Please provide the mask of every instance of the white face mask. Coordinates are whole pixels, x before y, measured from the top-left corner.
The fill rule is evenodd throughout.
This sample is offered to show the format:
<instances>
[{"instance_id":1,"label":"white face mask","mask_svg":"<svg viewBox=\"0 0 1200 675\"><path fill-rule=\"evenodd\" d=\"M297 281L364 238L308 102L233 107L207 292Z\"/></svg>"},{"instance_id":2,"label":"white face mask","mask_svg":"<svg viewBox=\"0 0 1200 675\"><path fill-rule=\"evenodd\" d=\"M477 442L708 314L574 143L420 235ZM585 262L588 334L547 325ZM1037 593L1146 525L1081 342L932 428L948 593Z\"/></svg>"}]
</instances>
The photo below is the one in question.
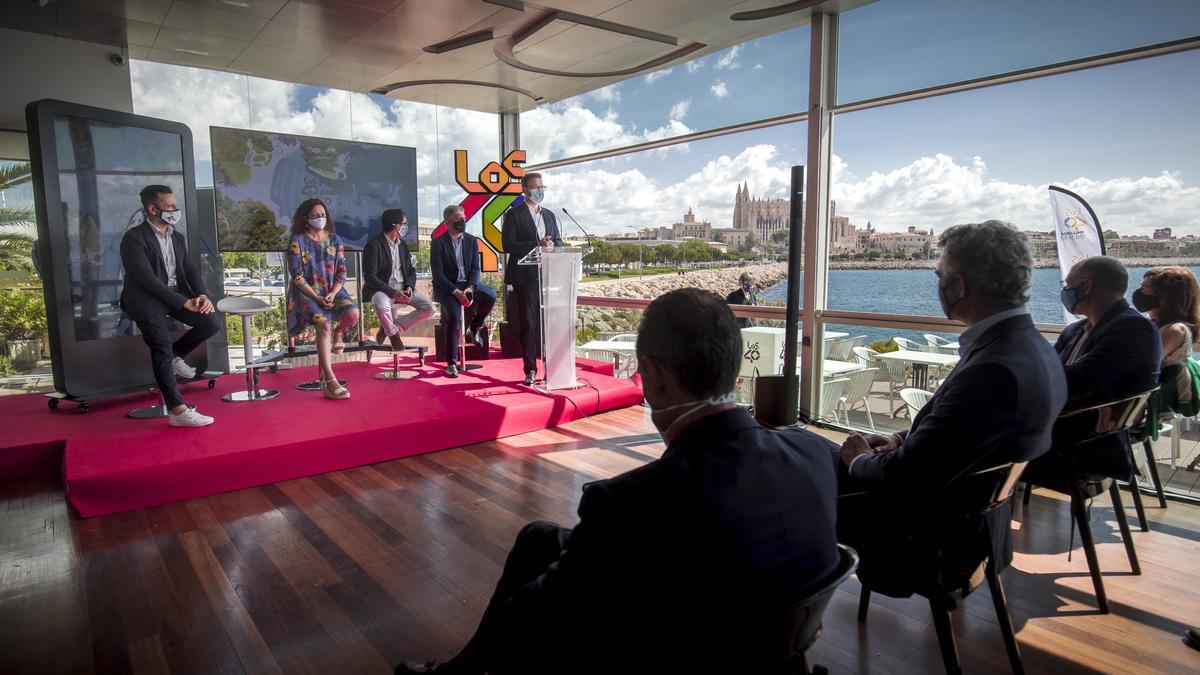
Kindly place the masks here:
<instances>
[{"instance_id":1,"label":"white face mask","mask_svg":"<svg viewBox=\"0 0 1200 675\"><path fill-rule=\"evenodd\" d=\"M655 408L650 405L652 423L655 415L685 407L690 407L687 411L679 415L664 429L660 429L660 434L665 438L673 427L688 416L705 407L722 405L736 402L736 395L733 391L723 395L711 397L707 399L682 403L662 408Z\"/></svg>"},{"instance_id":2,"label":"white face mask","mask_svg":"<svg viewBox=\"0 0 1200 675\"><path fill-rule=\"evenodd\" d=\"M176 210L162 211L160 209L160 218L169 225L174 226L182 220L181 211L177 209Z\"/></svg>"},{"instance_id":3,"label":"white face mask","mask_svg":"<svg viewBox=\"0 0 1200 675\"><path fill-rule=\"evenodd\" d=\"M321 230L325 228L326 222L326 217L319 217L317 218L311 218L307 219L307 223L312 227L316 229Z\"/></svg>"},{"instance_id":4,"label":"white face mask","mask_svg":"<svg viewBox=\"0 0 1200 675\"><path fill-rule=\"evenodd\" d=\"M405 237L408 230L408 226L403 226L399 228L398 232L399 238L403 239Z\"/></svg>"}]
</instances>

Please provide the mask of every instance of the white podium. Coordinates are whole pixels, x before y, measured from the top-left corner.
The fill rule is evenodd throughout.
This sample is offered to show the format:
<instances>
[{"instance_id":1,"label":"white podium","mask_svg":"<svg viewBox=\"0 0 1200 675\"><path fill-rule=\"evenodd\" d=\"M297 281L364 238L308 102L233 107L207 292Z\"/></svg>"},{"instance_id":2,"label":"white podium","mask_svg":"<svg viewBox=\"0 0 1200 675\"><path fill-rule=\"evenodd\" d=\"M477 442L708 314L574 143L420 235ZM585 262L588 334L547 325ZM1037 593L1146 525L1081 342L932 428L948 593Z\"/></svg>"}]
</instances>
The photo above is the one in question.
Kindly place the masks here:
<instances>
[{"instance_id":1,"label":"white podium","mask_svg":"<svg viewBox=\"0 0 1200 675\"><path fill-rule=\"evenodd\" d=\"M742 343L741 365L738 376L745 378L781 374L783 369L783 356L785 341L785 329L772 327L751 327L741 329Z\"/></svg>"},{"instance_id":2,"label":"white podium","mask_svg":"<svg viewBox=\"0 0 1200 675\"><path fill-rule=\"evenodd\" d=\"M535 381L535 387L541 391L577 388L575 357L577 288L582 272L583 249L558 247L551 249L536 247L519 260L517 264L537 267L540 292L540 328L543 377Z\"/></svg>"}]
</instances>

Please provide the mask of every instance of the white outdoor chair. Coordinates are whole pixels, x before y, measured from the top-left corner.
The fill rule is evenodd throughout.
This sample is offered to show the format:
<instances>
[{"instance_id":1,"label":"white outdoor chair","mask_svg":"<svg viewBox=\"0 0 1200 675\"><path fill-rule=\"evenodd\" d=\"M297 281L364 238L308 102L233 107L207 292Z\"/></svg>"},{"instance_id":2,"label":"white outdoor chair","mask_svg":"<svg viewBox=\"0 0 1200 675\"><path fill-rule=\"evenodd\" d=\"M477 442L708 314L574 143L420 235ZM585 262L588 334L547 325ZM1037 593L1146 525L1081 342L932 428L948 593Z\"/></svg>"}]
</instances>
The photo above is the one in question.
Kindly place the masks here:
<instances>
[{"instance_id":1,"label":"white outdoor chair","mask_svg":"<svg viewBox=\"0 0 1200 675\"><path fill-rule=\"evenodd\" d=\"M614 336L609 339L610 341L619 342L636 342L637 337L636 333L625 333L623 334L619 334Z\"/></svg>"},{"instance_id":2,"label":"white outdoor chair","mask_svg":"<svg viewBox=\"0 0 1200 675\"><path fill-rule=\"evenodd\" d=\"M914 419L922 408L931 400L934 394L928 391L914 388L906 388L900 391L900 397L905 403L910 415L910 419Z\"/></svg>"},{"instance_id":3,"label":"white outdoor chair","mask_svg":"<svg viewBox=\"0 0 1200 675\"><path fill-rule=\"evenodd\" d=\"M868 400L877 370L875 367L848 373L846 377L848 383L838 405L845 417L846 426L850 426L849 414L856 406L861 405L866 414L871 431L876 431Z\"/></svg>"},{"instance_id":4,"label":"white outdoor chair","mask_svg":"<svg viewBox=\"0 0 1200 675\"><path fill-rule=\"evenodd\" d=\"M874 364L878 366L883 375L880 379L889 382L889 397L892 417L895 418L897 412L905 407L897 400L899 391L905 387L908 376L907 365L902 361L891 359L873 359Z\"/></svg>"},{"instance_id":5,"label":"white outdoor chair","mask_svg":"<svg viewBox=\"0 0 1200 675\"><path fill-rule=\"evenodd\" d=\"M615 351L599 349L577 349L577 355L582 358L610 363L613 363L613 372L615 377L619 377L623 367L621 353Z\"/></svg>"},{"instance_id":6,"label":"white outdoor chair","mask_svg":"<svg viewBox=\"0 0 1200 675\"><path fill-rule=\"evenodd\" d=\"M911 340L901 337L893 337L893 341L899 346L901 350L920 352L927 352L931 351L928 345L923 345Z\"/></svg>"},{"instance_id":7,"label":"white outdoor chair","mask_svg":"<svg viewBox=\"0 0 1200 675\"><path fill-rule=\"evenodd\" d=\"M828 360L845 361L850 360L851 350L851 341L847 339L826 340L825 347L825 354L824 358Z\"/></svg>"},{"instance_id":8,"label":"white outdoor chair","mask_svg":"<svg viewBox=\"0 0 1200 675\"><path fill-rule=\"evenodd\" d=\"M836 410L844 394L847 385L849 384L850 380L846 378L825 380L822 384L821 398L818 407L819 408L817 417L822 420L829 420L831 415L834 422L838 421Z\"/></svg>"},{"instance_id":9,"label":"white outdoor chair","mask_svg":"<svg viewBox=\"0 0 1200 675\"><path fill-rule=\"evenodd\" d=\"M929 346L936 347L942 347L950 343L950 341L935 334L924 334L923 336Z\"/></svg>"},{"instance_id":10,"label":"white outdoor chair","mask_svg":"<svg viewBox=\"0 0 1200 675\"><path fill-rule=\"evenodd\" d=\"M875 365L875 361L874 357L878 352L867 347L855 346L851 350L858 363L866 369ZM883 375L877 372L876 377L878 378Z\"/></svg>"},{"instance_id":11,"label":"white outdoor chair","mask_svg":"<svg viewBox=\"0 0 1200 675\"><path fill-rule=\"evenodd\" d=\"M865 346L866 335L860 335L849 338L851 352L856 348L861 348Z\"/></svg>"}]
</instances>

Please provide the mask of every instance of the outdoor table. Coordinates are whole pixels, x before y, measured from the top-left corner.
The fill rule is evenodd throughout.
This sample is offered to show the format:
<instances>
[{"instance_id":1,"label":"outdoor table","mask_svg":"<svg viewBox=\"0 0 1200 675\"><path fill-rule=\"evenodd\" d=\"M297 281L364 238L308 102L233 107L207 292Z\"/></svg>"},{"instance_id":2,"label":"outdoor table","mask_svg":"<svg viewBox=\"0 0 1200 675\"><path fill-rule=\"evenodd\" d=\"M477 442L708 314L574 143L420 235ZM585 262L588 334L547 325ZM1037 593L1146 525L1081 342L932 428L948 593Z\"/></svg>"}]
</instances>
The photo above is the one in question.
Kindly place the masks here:
<instances>
[{"instance_id":1,"label":"outdoor table","mask_svg":"<svg viewBox=\"0 0 1200 675\"><path fill-rule=\"evenodd\" d=\"M901 361L913 365L913 386L918 389L929 390L928 381L928 370L929 366L942 367L952 365L958 362L959 356L937 353L901 350L892 352L882 352L875 355L874 359L885 359Z\"/></svg>"}]
</instances>

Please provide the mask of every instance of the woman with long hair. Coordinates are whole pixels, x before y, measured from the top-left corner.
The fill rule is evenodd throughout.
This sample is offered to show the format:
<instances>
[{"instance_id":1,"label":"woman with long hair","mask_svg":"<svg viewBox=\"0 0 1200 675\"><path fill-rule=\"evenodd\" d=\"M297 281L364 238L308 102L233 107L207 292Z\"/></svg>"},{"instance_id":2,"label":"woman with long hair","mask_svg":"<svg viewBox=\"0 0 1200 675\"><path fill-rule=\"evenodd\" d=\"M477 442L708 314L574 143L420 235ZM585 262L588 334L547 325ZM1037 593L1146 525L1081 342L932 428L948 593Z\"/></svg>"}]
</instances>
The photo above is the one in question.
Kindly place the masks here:
<instances>
[{"instance_id":1,"label":"woman with long hair","mask_svg":"<svg viewBox=\"0 0 1200 675\"><path fill-rule=\"evenodd\" d=\"M1146 313L1159 328L1162 341L1163 367L1178 365L1182 366L1192 353L1192 347L1200 322L1200 285L1194 275L1184 267L1174 266L1163 266L1150 269L1144 275L1141 287L1135 290L1132 303L1138 310ZM1185 367L1177 369L1180 400L1189 400L1191 396L1190 371Z\"/></svg>"},{"instance_id":2,"label":"woman with long hair","mask_svg":"<svg viewBox=\"0 0 1200 675\"><path fill-rule=\"evenodd\" d=\"M323 396L341 401L350 397L349 391L340 384L331 367L331 355L344 351L343 333L356 325L359 319L359 310L344 287L347 273L343 244L336 234L328 207L321 199L304 200L297 208L292 219L291 238L288 248L288 269L291 282L288 303L288 328L290 336L298 335L311 325L315 330Z\"/></svg>"}]
</instances>

